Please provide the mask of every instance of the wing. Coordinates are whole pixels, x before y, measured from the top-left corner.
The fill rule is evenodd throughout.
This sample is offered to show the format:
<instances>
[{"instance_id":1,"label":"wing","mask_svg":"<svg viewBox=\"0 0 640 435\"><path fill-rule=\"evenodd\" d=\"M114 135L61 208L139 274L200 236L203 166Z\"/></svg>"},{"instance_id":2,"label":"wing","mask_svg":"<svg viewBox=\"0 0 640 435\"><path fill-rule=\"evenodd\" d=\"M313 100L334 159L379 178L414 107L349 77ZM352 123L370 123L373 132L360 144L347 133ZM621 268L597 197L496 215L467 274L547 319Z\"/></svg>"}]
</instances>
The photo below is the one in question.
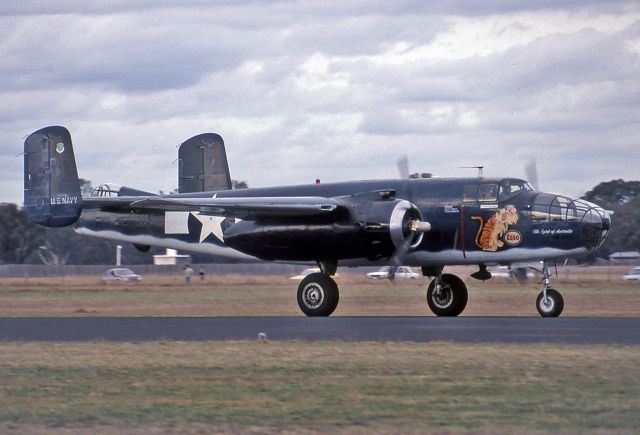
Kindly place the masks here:
<instances>
[{"instance_id":1,"label":"wing","mask_svg":"<svg viewBox=\"0 0 640 435\"><path fill-rule=\"evenodd\" d=\"M327 215L333 213L341 204L333 198L319 197L251 197L229 198L162 198L155 197L142 199L130 200L128 205L133 208L142 209L150 209L172 211L197 211L206 214L228 217L233 217L245 220L263 217L299 217Z\"/></svg>"}]
</instances>

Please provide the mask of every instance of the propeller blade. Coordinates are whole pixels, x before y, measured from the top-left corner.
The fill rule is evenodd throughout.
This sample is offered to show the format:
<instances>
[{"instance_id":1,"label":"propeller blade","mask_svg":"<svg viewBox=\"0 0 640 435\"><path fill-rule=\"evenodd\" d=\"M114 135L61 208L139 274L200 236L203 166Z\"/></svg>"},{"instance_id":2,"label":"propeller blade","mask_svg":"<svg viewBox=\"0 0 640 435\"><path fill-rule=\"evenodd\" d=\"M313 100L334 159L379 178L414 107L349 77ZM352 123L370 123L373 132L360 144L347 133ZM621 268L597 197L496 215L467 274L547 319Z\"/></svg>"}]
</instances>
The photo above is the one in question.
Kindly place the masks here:
<instances>
[{"instance_id":1,"label":"propeller blade","mask_svg":"<svg viewBox=\"0 0 640 435\"><path fill-rule=\"evenodd\" d=\"M409 252L410 248L410 244L406 241L401 247L397 248L391 258L391 263L396 267L404 265L404 261L407 253Z\"/></svg>"},{"instance_id":2,"label":"propeller blade","mask_svg":"<svg viewBox=\"0 0 640 435\"><path fill-rule=\"evenodd\" d=\"M396 266L400 266L405 265L404 261L406 256L416 245L412 246L412 243L415 243L416 239L415 238L411 239L405 239L401 245L395 250L391 258L391 262ZM421 239L421 233L427 232L431 230L431 224L426 221L421 221L416 219L410 222L410 228L411 232L417 235L420 234L420 241Z\"/></svg>"},{"instance_id":3,"label":"propeller blade","mask_svg":"<svg viewBox=\"0 0 640 435\"><path fill-rule=\"evenodd\" d=\"M408 157L406 154L401 156L401 157L397 159L397 163L398 173L401 179L408 179L410 174L409 173L409 166Z\"/></svg>"},{"instance_id":4,"label":"propeller blade","mask_svg":"<svg viewBox=\"0 0 640 435\"><path fill-rule=\"evenodd\" d=\"M537 191L539 190L538 180L537 165L535 159L531 159L525 163L525 172L527 180L531 184L533 188Z\"/></svg>"}]
</instances>

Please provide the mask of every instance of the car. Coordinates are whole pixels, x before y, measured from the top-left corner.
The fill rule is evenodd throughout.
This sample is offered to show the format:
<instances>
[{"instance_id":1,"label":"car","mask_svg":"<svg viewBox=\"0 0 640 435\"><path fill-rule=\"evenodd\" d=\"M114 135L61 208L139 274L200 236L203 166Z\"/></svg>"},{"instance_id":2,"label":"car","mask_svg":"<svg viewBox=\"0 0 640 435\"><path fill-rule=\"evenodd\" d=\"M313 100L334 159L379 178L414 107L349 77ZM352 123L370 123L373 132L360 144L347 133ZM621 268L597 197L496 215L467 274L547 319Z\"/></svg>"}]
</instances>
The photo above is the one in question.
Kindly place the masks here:
<instances>
[{"instance_id":1,"label":"car","mask_svg":"<svg viewBox=\"0 0 640 435\"><path fill-rule=\"evenodd\" d=\"M313 273L321 273L320 268L314 267L316 268L309 268L305 269L302 271L297 275L292 276L288 279L295 280L301 280L305 278L307 276ZM337 273L333 275L333 278L338 278L339 274Z\"/></svg>"},{"instance_id":2,"label":"car","mask_svg":"<svg viewBox=\"0 0 640 435\"><path fill-rule=\"evenodd\" d=\"M524 267L519 267L500 266L493 268L490 272L493 278L503 278L507 279L518 278L523 279L521 278L529 279L535 277L535 273L528 268Z\"/></svg>"},{"instance_id":3,"label":"car","mask_svg":"<svg viewBox=\"0 0 640 435\"><path fill-rule=\"evenodd\" d=\"M137 282L142 280L142 276L134 273L131 269L125 268L111 268L104 273L101 278L103 281L108 282L118 281L125 282Z\"/></svg>"},{"instance_id":4,"label":"car","mask_svg":"<svg viewBox=\"0 0 640 435\"><path fill-rule=\"evenodd\" d=\"M395 274L392 273L392 266L384 266L379 270L374 272L370 272L365 275L372 279L418 279L421 275L417 273L413 272L411 268L407 266L399 266L395 268Z\"/></svg>"},{"instance_id":5,"label":"car","mask_svg":"<svg viewBox=\"0 0 640 435\"><path fill-rule=\"evenodd\" d=\"M624 280L640 280L640 267L634 267L625 275L623 277Z\"/></svg>"}]
</instances>

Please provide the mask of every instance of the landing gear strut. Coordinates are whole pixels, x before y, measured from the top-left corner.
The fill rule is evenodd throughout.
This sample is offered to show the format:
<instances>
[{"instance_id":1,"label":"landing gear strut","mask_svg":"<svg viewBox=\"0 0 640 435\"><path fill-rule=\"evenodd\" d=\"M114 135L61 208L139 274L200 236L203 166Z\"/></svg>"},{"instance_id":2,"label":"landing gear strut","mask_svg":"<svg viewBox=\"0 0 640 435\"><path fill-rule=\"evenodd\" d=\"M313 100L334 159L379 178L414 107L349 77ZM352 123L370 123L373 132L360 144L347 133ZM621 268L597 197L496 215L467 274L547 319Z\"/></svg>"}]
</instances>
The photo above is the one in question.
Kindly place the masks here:
<instances>
[{"instance_id":1,"label":"landing gear strut","mask_svg":"<svg viewBox=\"0 0 640 435\"><path fill-rule=\"evenodd\" d=\"M539 313L543 317L557 317L562 313L564 306L564 301L562 296L559 292L552 288L551 288L549 267L545 261L542 268L543 280L543 289L536 298L536 307Z\"/></svg>"},{"instance_id":2,"label":"landing gear strut","mask_svg":"<svg viewBox=\"0 0 640 435\"><path fill-rule=\"evenodd\" d=\"M457 316L463 312L466 306L468 299L468 292L465 284L458 276L451 274L442 274L442 267L434 268L428 268L424 267L422 273L426 276L435 276L429 285L426 298L428 306L435 315L451 317Z\"/></svg>"},{"instance_id":3,"label":"landing gear strut","mask_svg":"<svg viewBox=\"0 0 640 435\"><path fill-rule=\"evenodd\" d=\"M297 300L300 308L304 314L311 317L328 316L332 314L337 307L339 300L339 292L337 284L329 275L335 274L338 263L318 263L322 273L313 273L308 275L300 282L297 292Z\"/></svg>"}]
</instances>

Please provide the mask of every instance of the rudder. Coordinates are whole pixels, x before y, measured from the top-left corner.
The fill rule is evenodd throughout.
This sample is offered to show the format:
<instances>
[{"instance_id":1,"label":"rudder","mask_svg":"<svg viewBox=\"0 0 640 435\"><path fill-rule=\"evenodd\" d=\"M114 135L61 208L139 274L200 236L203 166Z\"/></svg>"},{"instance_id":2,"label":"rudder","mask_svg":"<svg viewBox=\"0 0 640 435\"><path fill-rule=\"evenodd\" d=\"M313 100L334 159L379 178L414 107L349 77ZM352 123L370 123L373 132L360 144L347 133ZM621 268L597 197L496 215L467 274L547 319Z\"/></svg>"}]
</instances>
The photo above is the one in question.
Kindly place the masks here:
<instances>
[{"instance_id":1,"label":"rudder","mask_svg":"<svg viewBox=\"0 0 640 435\"><path fill-rule=\"evenodd\" d=\"M232 188L225 147L222 137L214 133L205 133L193 137L181 144L178 155L179 159L178 193L188 193L210 191L228 190Z\"/></svg>"},{"instance_id":2,"label":"rudder","mask_svg":"<svg viewBox=\"0 0 640 435\"><path fill-rule=\"evenodd\" d=\"M82 209L82 200L70 133L64 126L50 126L39 130L29 135L26 139L24 145L24 205L30 219L40 225L51 227L61 227L73 224L80 216Z\"/></svg>"}]
</instances>

